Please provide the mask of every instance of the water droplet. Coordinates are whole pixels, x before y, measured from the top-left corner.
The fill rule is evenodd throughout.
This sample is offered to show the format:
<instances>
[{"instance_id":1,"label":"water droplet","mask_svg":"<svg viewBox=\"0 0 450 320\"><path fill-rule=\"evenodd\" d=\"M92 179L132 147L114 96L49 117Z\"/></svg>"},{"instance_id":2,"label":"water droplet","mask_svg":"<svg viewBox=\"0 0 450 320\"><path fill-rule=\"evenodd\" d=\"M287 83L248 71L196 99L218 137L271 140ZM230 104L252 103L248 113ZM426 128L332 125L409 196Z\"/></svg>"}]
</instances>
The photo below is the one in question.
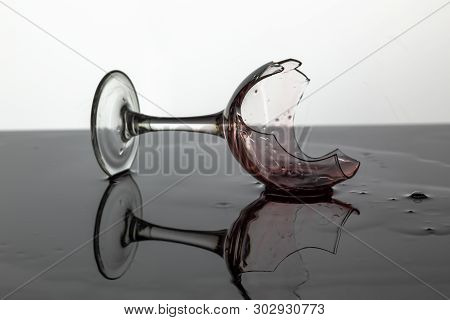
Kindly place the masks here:
<instances>
[{"instance_id":1,"label":"water droplet","mask_svg":"<svg viewBox=\"0 0 450 320\"><path fill-rule=\"evenodd\" d=\"M392 197L388 199L390 200L388 201L397 201L398 199L394 197Z\"/></svg>"},{"instance_id":2,"label":"water droplet","mask_svg":"<svg viewBox=\"0 0 450 320\"><path fill-rule=\"evenodd\" d=\"M256 95L258 93L258 89L255 89L254 92Z\"/></svg>"},{"instance_id":3,"label":"water droplet","mask_svg":"<svg viewBox=\"0 0 450 320\"><path fill-rule=\"evenodd\" d=\"M410 213L415 213L415 211L411 209L409 209L405 211L407 213L412 214Z\"/></svg>"},{"instance_id":4,"label":"water droplet","mask_svg":"<svg viewBox=\"0 0 450 320\"><path fill-rule=\"evenodd\" d=\"M259 188L264 188L264 184L258 181L254 182L251 184L254 185L256 188L261 189Z\"/></svg>"},{"instance_id":5,"label":"water droplet","mask_svg":"<svg viewBox=\"0 0 450 320\"><path fill-rule=\"evenodd\" d=\"M366 195L367 193L367 191L361 190L353 190L348 192L352 193L356 193L362 195Z\"/></svg>"},{"instance_id":6,"label":"water droplet","mask_svg":"<svg viewBox=\"0 0 450 320\"><path fill-rule=\"evenodd\" d=\"M407 198L411 199L415 202L420 202L427 199L430 199L430 197L425 194L421 192L416 191L407 196Z\"/></svg>"},{"instance_id":7,"label":"water droplet","mask_svg":"<svg viewBox=\"0 0 450 320\"><path fill-rule=\"evenodd\" d=\"M122 146L119 151L119 155L122 155L124 151L124 149Z\"/></svg>"},{"instance_id":8,"label":"water droplet","mask_svg":"<svg viewBox=\"0 0 450 320\"><path fill-rule=\"evenodd\" d=\"M220 208L223 209L232 207L231 203L227 202L217 202L215 205L216 208Z\"/></svg>"}]
</instances>

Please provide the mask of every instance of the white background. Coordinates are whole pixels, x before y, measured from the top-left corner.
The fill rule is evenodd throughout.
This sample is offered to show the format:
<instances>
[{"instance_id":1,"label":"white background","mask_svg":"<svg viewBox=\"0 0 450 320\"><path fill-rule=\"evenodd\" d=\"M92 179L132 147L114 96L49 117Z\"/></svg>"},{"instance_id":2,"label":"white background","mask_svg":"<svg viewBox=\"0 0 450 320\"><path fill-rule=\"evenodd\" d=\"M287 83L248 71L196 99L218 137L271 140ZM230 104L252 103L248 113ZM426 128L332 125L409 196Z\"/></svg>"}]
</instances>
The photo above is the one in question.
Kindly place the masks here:
<instances>
[{"instance_id":1,"label":"white background","mask_svg":"<svg viewBox=\"0 0 450 320\"><path fill-rule=\"evenodd\" d=\"M8 0L0 2L0 111L0 130L88 128L92 100L97 84L105 73L101 70L121 69L128 74L141 94L154 103L140 97L141 110L152 115L192 116L213 113L224 108L237 85L253 70L268 61L295 58L303 62L302 70L312 79L306 96L392 39L444 4L446 0L304 1L132 1L21 1ZM297 117L298 124L356 124L437 123L450 122L450 4L304 101ZM69 46L100 67L95 66L66 47L61 42Z\"/></svg>"}]
</instances>

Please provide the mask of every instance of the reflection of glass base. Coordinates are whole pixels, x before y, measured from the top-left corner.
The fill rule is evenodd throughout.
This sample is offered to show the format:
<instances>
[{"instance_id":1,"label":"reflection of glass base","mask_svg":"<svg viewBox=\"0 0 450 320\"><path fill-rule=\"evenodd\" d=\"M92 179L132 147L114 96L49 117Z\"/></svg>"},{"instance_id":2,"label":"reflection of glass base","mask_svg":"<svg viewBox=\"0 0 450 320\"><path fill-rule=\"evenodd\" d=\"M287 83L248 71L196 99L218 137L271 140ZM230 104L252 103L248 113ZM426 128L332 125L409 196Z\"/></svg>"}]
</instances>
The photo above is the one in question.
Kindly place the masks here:
<instances>
[{"instance_id":1,"label":"reflection of glass base","mask_svg":"<svg viewBox=\"0 0 450 320\"><path fill-rule=\"evenodd\" d=\"M137 94L131 81L122 71L113 71L105 75L98 86L95 95L92 108L91 119L91 134L95 155L100 166L105 173L111 176L130 169L137 153L139 142L139 136L128 138L126 136L126 127L123 114L126 109L136 112L140 111Z\"/></svg>"},{"instance_id":2,"label":"reflection of glass base","mask_svg":"<svg viewBox=\"0 0 450 320\"><path fill-rule=\"evenodd\" d=\"M130 266L134 258L139 243L130 241L128 232L129 230L129 223L132 217L142 218L142 198L138 188L131 176L125 175L117 181L112 181L108 188L104 194L99 207L96 220L94 238L94 249L95 257L99 270L106 279L116 279L122 276Z\"/></svg>"}]
</instances>

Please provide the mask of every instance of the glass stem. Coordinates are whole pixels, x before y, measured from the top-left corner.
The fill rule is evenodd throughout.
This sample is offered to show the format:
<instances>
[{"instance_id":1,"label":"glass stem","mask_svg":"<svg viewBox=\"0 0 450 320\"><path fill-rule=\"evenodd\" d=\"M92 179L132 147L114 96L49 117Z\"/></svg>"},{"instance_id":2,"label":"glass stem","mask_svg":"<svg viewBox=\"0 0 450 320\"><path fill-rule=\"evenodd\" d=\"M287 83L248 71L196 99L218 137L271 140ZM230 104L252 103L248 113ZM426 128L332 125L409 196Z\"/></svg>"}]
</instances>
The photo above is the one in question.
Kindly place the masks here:
<instances>
[{"instance_id":1,"label":"glass stem","mask_svg":"<svg viewBox=\"0 0 450 320\"><path fill-rule=\"evenodd\" d=\"M227 230L209 231L199 231L178 229L156 225L145 221L134 216L130 226L130 240L133 242L148 240L156 240L168 242L180 243L186 245L192 246L210 251L223 256L223 246Z\"/></svg>"},{"instance_id":2,"label":"glass stem","mask_svg":"<svg viewBox=\"0 0 450 320\"><path fill-rule=\"evenodd\" d=\"M139 113L133 112L125 108L123 115L126 126L126 130L129 136L128 138L145 133L159 131L181 131L205 133L214 135L224 137L223 128L223 112L220 112L204 116L192 117L183 117L179 118L171 117L159 117L149 116Z\"/></svg>"}]
</instances>

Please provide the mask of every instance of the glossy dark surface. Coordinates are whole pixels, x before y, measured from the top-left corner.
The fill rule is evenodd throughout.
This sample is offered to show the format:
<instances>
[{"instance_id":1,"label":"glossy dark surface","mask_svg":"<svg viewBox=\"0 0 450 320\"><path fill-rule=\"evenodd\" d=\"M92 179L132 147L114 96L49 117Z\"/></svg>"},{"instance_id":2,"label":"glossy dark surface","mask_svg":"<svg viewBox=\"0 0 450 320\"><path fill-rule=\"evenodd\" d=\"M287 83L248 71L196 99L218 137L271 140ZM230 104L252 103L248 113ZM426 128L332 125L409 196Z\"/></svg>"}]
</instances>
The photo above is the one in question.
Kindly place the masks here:
<instances>
[{"instance_id":1,"label":"glossy dark surface","mask_svg":"<svg viewBox=\"0 0 450 320\"><path fill-rule=\"evenodd\" d=\"M1 132L0 137L0 197L2 205L0 216L0 296L12 299L242 299L242 294L232 282L225 260L214 252L173 242L147 241L140 243L134 260L125 274L117 280L106 280L97 268L92 241L97 211L108 184L95 159L88 131L56 132ZM400 126L396 127L371 127L313 128L305 151L316 156L337 146L347 154L361 162L361 168L354 178L334 187L333 198L358 210L360 214L352 214L346 222L335 254L309 247L291 256L296 262L298 275L287 279L283 266L263 276L270 279L272 286L253 286L251 291L256 297L319 299L439 299L450 294L450 126ZM226 174L224 161L219 157L217 173L205 175L196 170L185 173L149 174L149 167L139 168L140 174L134 176L144 202L143 219L154 224L189 230L229 230L238 219L242 210L258 199L263 189L253 178L235 169L233 174ZM199 153L204 152L192 142L194 134L179 133L180 140L158 146L162 152L188 142ZM229 157L226 143L217 138L211 146L222 158ZM308 235L309 239L324 239L320 230ZM150 148L142 146L139 153L145 153Z\"/></svg>"}]
</instances>

